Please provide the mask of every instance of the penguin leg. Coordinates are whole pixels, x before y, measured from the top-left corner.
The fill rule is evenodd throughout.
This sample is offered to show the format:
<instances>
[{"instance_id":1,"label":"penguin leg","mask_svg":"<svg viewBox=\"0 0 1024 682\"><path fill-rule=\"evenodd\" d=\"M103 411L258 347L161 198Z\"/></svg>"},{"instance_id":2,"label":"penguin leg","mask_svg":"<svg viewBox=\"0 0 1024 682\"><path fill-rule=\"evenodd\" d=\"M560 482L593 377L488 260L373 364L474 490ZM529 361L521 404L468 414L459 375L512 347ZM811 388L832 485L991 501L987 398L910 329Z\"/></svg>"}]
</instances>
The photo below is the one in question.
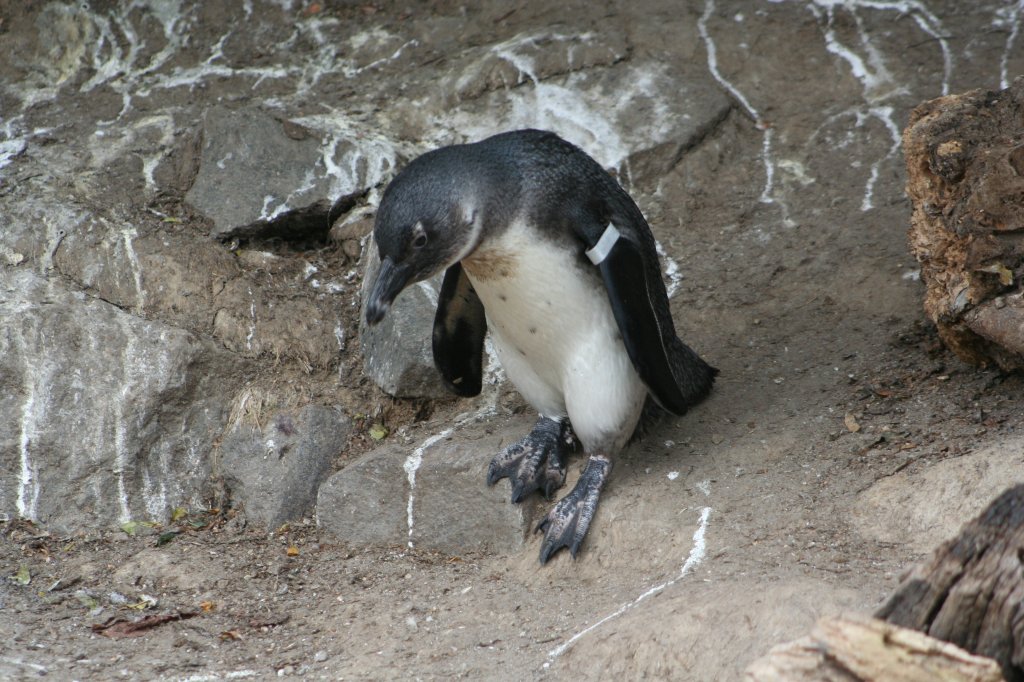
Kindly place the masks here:
<instances>
[{"instance_id":1,"label":"penguin leg","mask_svg":"<svg viewBox=\"0 0 1024 682\"><path fill-rule=\"evenodd\" d=\"M566 473L566 453L574 448L576 441L568 421L564 419L559 420L541 416L527 436L507 447L493 459L489 466L487 480L489 486L504 478L509 478L512 485L511 501L518 504L527 494L540 489L549 500L552 493L564 484Z\"/></svg>"},{"instance_id":2,"label":"penguin leg","mask_svg":"<svg viewBox=\"0 0 1024 682\"><path fill-rule=\"evenodd\" d=\"M596 511L600 492L612 468L611 460L602 455L592 455L589 459L587 465L572 491L558 502L538 525L536 532L545 532L540 552L540 563L545 564L561 547L568 547L572 557L576 556Z\"/></svg>"}]
</instances>

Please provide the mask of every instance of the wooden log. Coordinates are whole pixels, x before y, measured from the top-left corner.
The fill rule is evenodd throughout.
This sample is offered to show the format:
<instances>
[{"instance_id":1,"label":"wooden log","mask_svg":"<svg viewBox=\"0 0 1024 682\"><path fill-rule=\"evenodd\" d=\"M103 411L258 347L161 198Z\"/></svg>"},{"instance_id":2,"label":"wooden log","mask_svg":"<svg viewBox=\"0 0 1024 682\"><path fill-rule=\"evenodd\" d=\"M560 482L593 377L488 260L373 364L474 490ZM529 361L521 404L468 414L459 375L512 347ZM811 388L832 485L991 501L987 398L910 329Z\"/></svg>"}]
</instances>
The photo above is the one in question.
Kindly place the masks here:
<instances>
[{"instance_id":1,"label":"wooden log","mask_svg":"<svg viewBox=\"0 0 1024 682\"><path fill-rule=\"evenodd\" d=\"M768 655L754 662L745 672L746 682L1003 682L999 667L993 660L972 655L953 645L917 632L864 616L847 616L820 619L810 635L790 643L774 647Z\"/></svg>"},{"instance_id":2,"label":"wooden log","mask_svg":"<svg viewBox=\"0 0 1024 682\"><path fill-rule=\"evenodd\" d=\"M1018 485L1004 492L977 518L965 526L959 536L941 545L928 560L912 569L876 616L892 623L922 631L975 653L992 658L1001 665L1006 679L1015 682L1024 680L1024 485Z\"/></svg>"},{"instance_id":3,"label":"wooden log","mask_svg":"<svg viewBox=\"0 0 1024 682\"><path fill-rule=\"evenodd\" d=\"M873 619L855 615L820 620L809 637L776 647L749 667L745 678L750 682L924 682L928 680L993 682L997 680L1024 682L1024 484L1006 490L953 539L939 546L928 560L911 569Z\"/></svg>"},{"instance_id":4,"label":"wooden log","mask_svg":"<svg viewBox=\"0 0 1024 682\"><path fill-rule=\"evenodd\" d=\"M921 267L921 278L926 287L924 309L937 326L942 341L965 361L984 366L995 365L1007 370L1024 369L1024 298L1021 286L1024 274L1024 79L1019 79L1004 91L977 90L924 102L913 111L902 139L908 174L906 190L914 208L907 240Z\"/></svg>"}]
</instances>

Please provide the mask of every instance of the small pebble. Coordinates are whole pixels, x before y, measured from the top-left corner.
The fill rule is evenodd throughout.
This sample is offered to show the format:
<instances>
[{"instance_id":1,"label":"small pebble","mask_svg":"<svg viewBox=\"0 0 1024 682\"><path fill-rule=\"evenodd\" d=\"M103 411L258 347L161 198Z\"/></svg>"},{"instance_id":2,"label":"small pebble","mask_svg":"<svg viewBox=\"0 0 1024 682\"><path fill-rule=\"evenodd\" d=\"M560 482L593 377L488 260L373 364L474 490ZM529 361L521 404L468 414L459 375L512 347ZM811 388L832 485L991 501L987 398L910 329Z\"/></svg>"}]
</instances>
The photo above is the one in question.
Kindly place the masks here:
<instances>
[{"instance_id":1,"label":"small pebble","mask_svg":"<svg viewBox=\"0 0 1024 682\"><path fill-rule=\"evenodd\" d=\"M315 653L314 657L314 661L320 663L325 662L328 658L328 653L324 650L320 650Z\"/></svg>"}]
</instances>

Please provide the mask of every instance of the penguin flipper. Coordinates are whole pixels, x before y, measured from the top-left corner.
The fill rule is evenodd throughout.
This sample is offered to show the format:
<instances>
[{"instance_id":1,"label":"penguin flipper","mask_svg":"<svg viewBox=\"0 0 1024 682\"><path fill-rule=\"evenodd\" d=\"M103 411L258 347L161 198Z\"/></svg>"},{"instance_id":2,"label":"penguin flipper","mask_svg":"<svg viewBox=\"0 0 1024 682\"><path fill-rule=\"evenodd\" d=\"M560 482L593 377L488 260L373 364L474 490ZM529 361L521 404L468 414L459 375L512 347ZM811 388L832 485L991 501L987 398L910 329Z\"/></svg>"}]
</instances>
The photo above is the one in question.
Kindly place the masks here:
<instances>
[{"instance_id":1,"label":"penguin flipper","mask_svg":"<svg viewBox=\"0 0 1024 682\"><path fill-rule=\"evenodd\" d=\"M673 325L666 292L657 265L657 256L651 243L647 254L628 229L621 233L610 223L597 239L585 240L593 246L585 253L600 270L611 305L628 354L636 370L656 401L664 408L680 416L707 395L718 371L709 365L678 338Z\"/></svg>"},{"instance_id":2,"label":"penguin flipper","mask_svg":"<svg viewBox=\"0 0 1024 682\"><path fill-rule=\"evenodd\" d=\"M482 390L483 349L487 326L483 305L460 264L456 263L446 270L439 296L432 337L432 348L435 365L439 371L447 388L459 396L470 397L478 395Z\"/></svg>"}]
</instances>

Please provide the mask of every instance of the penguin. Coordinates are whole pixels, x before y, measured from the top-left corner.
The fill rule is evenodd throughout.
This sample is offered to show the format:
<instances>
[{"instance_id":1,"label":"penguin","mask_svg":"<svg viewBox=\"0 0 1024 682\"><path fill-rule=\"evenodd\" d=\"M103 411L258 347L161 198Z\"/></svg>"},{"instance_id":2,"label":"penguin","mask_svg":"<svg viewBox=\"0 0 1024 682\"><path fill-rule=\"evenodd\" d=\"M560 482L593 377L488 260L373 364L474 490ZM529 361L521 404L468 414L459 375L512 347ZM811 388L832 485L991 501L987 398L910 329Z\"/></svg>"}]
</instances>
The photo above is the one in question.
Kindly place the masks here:
<instances>
[{"instance_id":1,"label":"penguin","mask_svg":"<svg viewBox=\"0 0 1024 682\"><path fill-rule=\"evenodd\" d=\"M680 340L675 331L653 236L641 211L620 184L584 151L551 132L528 129L499 134L478 142L438 148L414 159L394 177L384 192L375 218L374 235L381 262L364 305L367 324L378 324L403 288L445 271L433 325L432 347L435 363L446 386L458 396L473 396L481 393L485 336L488 332L508 379L540 416L529 434L497 454L488 467L487 485L509 478L514 504L536 490L548 498L565 483L567 454L579 443L588 458L575 487L552 507L535 530L543 533L539 558L542 565L564 547L575 560L591 523L614 458L634 436L646 407L681 415L708 394L718 371Z\"/></svg>"}]
</instances>

